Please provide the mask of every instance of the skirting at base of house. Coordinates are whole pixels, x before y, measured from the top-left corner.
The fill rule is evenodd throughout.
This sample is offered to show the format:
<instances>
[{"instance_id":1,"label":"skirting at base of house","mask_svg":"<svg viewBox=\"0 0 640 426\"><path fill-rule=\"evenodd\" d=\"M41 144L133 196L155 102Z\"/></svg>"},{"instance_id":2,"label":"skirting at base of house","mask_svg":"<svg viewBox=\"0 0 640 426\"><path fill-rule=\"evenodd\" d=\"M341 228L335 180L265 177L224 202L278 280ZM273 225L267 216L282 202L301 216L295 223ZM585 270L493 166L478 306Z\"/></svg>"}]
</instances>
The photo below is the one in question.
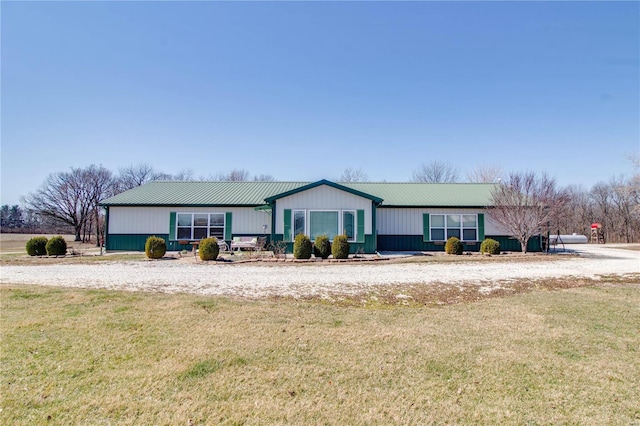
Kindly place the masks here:
<instances>
[{"instance_id":1,"label":"skirting at base of house","mask_svg":"<svg viewBox=\"0 0 640 426\"><path fill-rule=\"evenodd\" d=\"M365 235L365 243L350 243L350 252L355 253L359 251L366 253L374 253L378 251L444 251L444 242L423 242L423 235L378 235L376 242L372 235ZM105 248L110 251L144 251L145 242L151 234L108 234ZM512 237L491 235L486 237L498 240L502 251L521 251L520 243ZM191 250L191 245L180 244L175 240L169 240L169 234L154 234L166 240L168 251ZM534 237L528 242L528 252L540 252L542 247L540 238ZM464 251L479 252L481 242L468 243L464 242ZM293 249L293 242L288 242L286 252L291 253ZM282 241L282 234L275 234L275 241Z\"/></svg>"},{"instance_id":2,"label":"skirting at base of house","mask_svg":"<svg viewBox=\"0 0 640 426\"><path fill-rule=\"evenodd\" d=\"M378 235L377 241L378 243L378 251L444 251L445 242L423 242L423 235ZM521 251L521 245L517 240L510 237L504 236L489 235L485 238L492 238L500 243L501 250L506 251ZM528 251L535 252L541 251L541 243L539 238L535 237L529 240L527 247ZM476 242L463 242L465 251L476 252L480 250L481 241Z\"/></svg>"}]
</instances>

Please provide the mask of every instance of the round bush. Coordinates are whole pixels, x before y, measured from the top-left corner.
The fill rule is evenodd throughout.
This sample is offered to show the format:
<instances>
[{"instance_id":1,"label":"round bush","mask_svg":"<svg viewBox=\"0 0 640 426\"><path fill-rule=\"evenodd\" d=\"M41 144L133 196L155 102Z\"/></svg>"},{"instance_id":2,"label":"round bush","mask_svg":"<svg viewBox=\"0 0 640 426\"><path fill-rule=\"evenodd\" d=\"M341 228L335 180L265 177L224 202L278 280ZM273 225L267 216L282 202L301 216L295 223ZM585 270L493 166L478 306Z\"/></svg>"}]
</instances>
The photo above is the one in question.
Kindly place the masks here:
<instances>
[{"instance_id":1,"label":"round bush","mask_svg":"<svg viewBox=\"0 0 640 426\"><path fill-rule=\"evenodd\" d=\"M461 255L462 254L464 249L463 244L458 238L454 237L450 237L447 241L445 245L445 252L449 254Z\"/></svg>"},{"instance_id":2,"label":"round bush","mask_svg":"<svg viewBox=\"0 0 640 426\"><path fill-rule=\"evenodd\" d=\"M334 259L347 259L349 254L349 244L348 239L346 235L339 235L335 236L332 244L332 254Z\"/></svg>"},{"instance_id":3,"label":"round bush","mask_svg":"<svg viewBox=\"0 0 640 426\"><path fill-rule=\"evenodd\" d=\"M49 256L57 256L66 254L67 246L66 242L62 236L55 236L50 239L46 244L46 251Z\"/></svg>"},{"instance_id":4,"label":"round bush","mask_svg":"<svg viewBox=\"0 0 640 426\"><path fill-rule=\"evenodd\" d=\"M499 242L493 239L489 238L487 238L481 243L480 250L481 253L486 253L494 255L496 255L500 254L500 246Z\"/></svg>"},{"instance_id":5,"label":"round bush","mask_svg":"<svg viewBox=\"0 0 640 426\"><path fill-rule=\"evenodd\" d=\"M199 246L199 255L200 259L204 261L215 260L218 258L219 252L218 240L214 237L210 237L201 240Z\"/></svg>"},{"instance_id":6,"label":"round bush","mask_svg":"<svg viewBox=\"0 0 640 426\"><path fill-rule=\"evenodd\" d=\"M46 237L34 237L27 241L26 246L26 250L29 256L41 256L46 254L46 246L48 241Z\"/></svg>"},{"instance_id":7,"label":"round bush","mask_svg":"<svg viewBox=\"0 0 640 426\"><path fill-rule=\"evenodd\" d=\"M145 252L147 257L151 259L159 259L163 257L166 252L166 243L164 239L159 237L151 236L147 238L145 245Z\"/></svg>"},{"instance_id":8,"label":"round bush","mask_svg":"<svg viewBox=\"0 0 640 426\"><path fill-rule=\"evenodd\" d=\"M310 259L312 251L312 244L308 236L302 234L298 234L295 238L294 242L293 253L295 259Z\"/></svg>"},{"instance_id":9,"label":"round bush","mask_svg":"<svg viewBox=\"0 0 640 426\"><path fill-rule=\"evenodd\" d=\"M314 244L314 255L319 258L326 259L331 255L331 251L332 249L330 241L326 235L322 235L317 237L316 238Z\"/></svg>"}]
</instances>

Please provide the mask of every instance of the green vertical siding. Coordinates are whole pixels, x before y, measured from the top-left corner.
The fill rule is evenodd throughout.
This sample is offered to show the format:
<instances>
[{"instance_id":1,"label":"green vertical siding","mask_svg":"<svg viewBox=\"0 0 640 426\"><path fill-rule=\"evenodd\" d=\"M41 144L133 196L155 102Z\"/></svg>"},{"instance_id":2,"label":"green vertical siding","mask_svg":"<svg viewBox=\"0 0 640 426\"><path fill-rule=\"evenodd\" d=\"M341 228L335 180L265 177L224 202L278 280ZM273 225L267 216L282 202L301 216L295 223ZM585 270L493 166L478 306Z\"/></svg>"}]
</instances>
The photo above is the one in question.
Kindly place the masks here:
<instances>
[{"instance_id":1,"label":"green vertical siding","mask_svg":"<svg viewBox=\"0 0 640 426\"><path fill-rule=\"evenodd\" d=\"M379 235L377 239L377 251L444 251L444 242L433 242L429 241L425 242L422 235ZM500 243L501 250L506 251L521 251L519 242L512 238L505 236L487 236L487 238L492 238ZM535 252L541 251L540 237L534 237L529 240L527 247L528 251ZM479 251L481 241L474 243L463 242L465 251Z\"/></svg>"},{"instance_id":2,"label":"green vertical siding","mask_svg":"<svg viewBox=\"0 0 640 426\"><path fill-rule=\"evenodd\" d=\"M106 250L123 251L144 251L145 244L148 237L153 234L109 234L107 240ZM154 234L155 236L163 238L167 244L167 250L177 250L173 248L168 234Z\"/></svg>"}]
</instances>

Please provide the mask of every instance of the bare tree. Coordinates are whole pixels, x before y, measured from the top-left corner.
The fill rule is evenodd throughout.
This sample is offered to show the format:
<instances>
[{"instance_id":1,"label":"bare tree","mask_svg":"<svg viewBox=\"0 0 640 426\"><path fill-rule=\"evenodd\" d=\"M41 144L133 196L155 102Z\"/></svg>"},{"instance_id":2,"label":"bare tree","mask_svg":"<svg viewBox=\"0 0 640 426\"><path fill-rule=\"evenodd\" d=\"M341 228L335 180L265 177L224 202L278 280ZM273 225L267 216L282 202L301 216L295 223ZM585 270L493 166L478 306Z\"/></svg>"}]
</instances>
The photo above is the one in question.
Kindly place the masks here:
<instances>
[{"instance_id":1,"label":"bare tree","mask_svg":"<svg viewBox=\"0 0 640 426\"><path fill-rule=\"evenodd\" d=\"M475 183L495 183L500 182L503 173L501 167L496 165L492 165L480 164L473 170L467 173L467 178L468 182Z\"/></svg>"},{"instance_id":2,"label":"bare tree","mask_svg":"<svg viewBox=\"0 0 640 426\"><path fill-rule=\"evenodd\" d=\"M442 161L435 160L427 164L424 163L413 172L413 182L430 183L450 183L457 182L459 178L458 172L454 166L449 163L442 162Z\"/></svg>"},{"instance_id":3,"label":"bare tree","mask_svg":"<svg viewBox=\"0 0 640 426\"><path fill-rule=\"evenodd\" d=\"M104 238L104 222L101 216L102 210L99 204L102 200L118 193L115 183L116 181L110 171L101 166L92 165L83 170L83 182L86 188L85 190L87 195L86 201L90 206L92 214L91 218L95 223L89 225L89 236L91 233L91 227L95 225L96 245L100 247L101 237Z\"/></svg>"},{"instance_id":4,"label":"bare tree","mask_svg":"<svg viewBox=\"0 0 640 426\"><path fill-rule=\"evenodd\" d=\"M190 181L194 180L193 173L194 172L190 169L181 169L177 174L173 175L167 175L161 179L165 180L186 181Z\"/></svg>"},{"instance_id":5,"label":"bare tree","mask_svg":"<svg viewBox=\"0 0 640 426\"><path fill-rule=\"evenodd\" d=\"M275 180L275 178L271 175L265 174L261 174L253 177L254 182L255 181L266 182L274 182Z\"/></svg>"},{"instance_id":6,"label":"bare tree","mask_svg":"<svg viewBox=\"0 0 640 426\"><path fill-rule=\"evenodd\" d=\"M75 233L75 241L81 241L82 228L86 221L90 208L84 201L85 195L83 192L82 177L82 173L81 169L72 169L71 172L60 172L49 175L45 181L35 193L29 195L23 199L23 204L29 209L38 214L72 226Z\"/></svg>"},{"instance_id":7,"label":"bare tree","mask_svg":"<svg viewBox=\"0 0 640 426\"><path fill-rule=\"evenodd\" d=\"M249 180L250 175L248 171L241 169L234 169L227 173L217 173L215 180L224 181L245 181Z\"/></svg>"},{"instance_id":8,"label":"bare tree","mask_svg":"<svg viewBox=\"0 0 640 426\"><path fill-rule=\"evenodd\" d=\"M361 168L355 169L348 166L343 172L340 178L340 182L367 182L370 180L365 172Z\"/></svg>"},{"instance_id":9,"label":"bare tree","mask_svg":"<svg viewBox=\"0 0 640 426\"><path fill-rule=\"evenodd\" d=\"M36 192L23 198L23 204L31 211L39 215L72 226L77 241L83 241L83 231L91 227L92 221L96 216L99 202L105 197L112 194L113 184L112 175L110 171L100 166L91 165L85 169L72 168L70 172L59 172L50 175Z\"/></svg>"},{"instance_id":10,"label":"bare tree","mask_svg":"<svg viewBox=\"0 0 640 426\"><path fill-rule=\"evenodd\" d=\"M170 179L172 177L164 173L160 173L155 171L152 166L147 163L140 163L136 165L130 165L126 167L120 168L117 180L118 187L118 191L121 192L140 186L150 181L166 179Z\"/></svg>"},{"instance_id":11,"label":"bare tree","mask_svg":"<svg viewBox=\"0 0 640 426\"><path fill-rule=\"evenodd\" d=\"M520 242L523 253L526 253L529 239L533 236L548 228L549 224L560 215L567 202L566 192L556 189L555 180L544 174L537 176L533 171L523 173L511 173L507 181L500 184L492 191L492 204L489 208L491 216L503 229Z\"/></svg>"}]
</instances>

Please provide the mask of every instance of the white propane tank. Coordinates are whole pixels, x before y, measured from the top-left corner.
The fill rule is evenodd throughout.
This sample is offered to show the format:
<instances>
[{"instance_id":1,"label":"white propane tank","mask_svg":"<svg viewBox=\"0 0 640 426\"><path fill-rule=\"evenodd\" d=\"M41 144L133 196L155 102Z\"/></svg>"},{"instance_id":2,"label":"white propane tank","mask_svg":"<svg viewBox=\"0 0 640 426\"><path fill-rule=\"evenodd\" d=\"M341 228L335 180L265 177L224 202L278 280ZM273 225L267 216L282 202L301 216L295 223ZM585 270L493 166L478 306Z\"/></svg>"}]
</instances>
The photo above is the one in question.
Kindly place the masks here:
<instances>
[{"instance_id":1,"label":"white propane tank","mask_svg":"<svg viewBox=\"0 0 640 426\"><path fill-rule=\"evenodd\" d=\"M558 244L585 244L588 242L588 238L586 236L577 234L578 233L574 233L570 235L559 235L551 234L549 237L549 242L551 245Z\"/></svg>"}]
</instances>

